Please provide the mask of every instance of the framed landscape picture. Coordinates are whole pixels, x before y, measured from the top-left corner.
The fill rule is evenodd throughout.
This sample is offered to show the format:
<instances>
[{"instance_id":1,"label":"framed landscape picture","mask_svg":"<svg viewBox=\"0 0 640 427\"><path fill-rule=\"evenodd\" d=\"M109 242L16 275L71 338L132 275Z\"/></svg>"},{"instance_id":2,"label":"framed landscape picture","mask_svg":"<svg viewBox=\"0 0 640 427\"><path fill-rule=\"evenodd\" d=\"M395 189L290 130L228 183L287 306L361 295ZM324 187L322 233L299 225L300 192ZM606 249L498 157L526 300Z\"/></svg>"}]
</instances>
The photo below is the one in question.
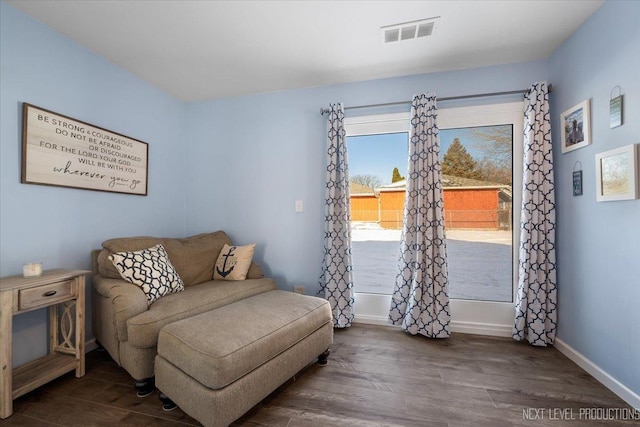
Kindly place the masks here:
<instances>
[{"instance_id":1,"label":"framed landscape picture","mask_svg":"<svg viewBox=\"0 0 640 427\"><path fill-rule=\"evenodd\" d=\"M590 113L589 100L585 100L580 103L561 113L561 130L562 152L565 153L591 144L590 125Z\"/></svg>"},{"instance_id":2,"label":"framed landscape picture","mask_svg":"<svg viewBox=\"0 0 640 427\"><path fill-rule=\"evenodd\" d=\"M596 198L598 202L604 201L630 200L639 198L638 168L637 149L636 143L623 147L597 154L596 157L596 187L597 191Z\"/></svg>"}]
</instances>

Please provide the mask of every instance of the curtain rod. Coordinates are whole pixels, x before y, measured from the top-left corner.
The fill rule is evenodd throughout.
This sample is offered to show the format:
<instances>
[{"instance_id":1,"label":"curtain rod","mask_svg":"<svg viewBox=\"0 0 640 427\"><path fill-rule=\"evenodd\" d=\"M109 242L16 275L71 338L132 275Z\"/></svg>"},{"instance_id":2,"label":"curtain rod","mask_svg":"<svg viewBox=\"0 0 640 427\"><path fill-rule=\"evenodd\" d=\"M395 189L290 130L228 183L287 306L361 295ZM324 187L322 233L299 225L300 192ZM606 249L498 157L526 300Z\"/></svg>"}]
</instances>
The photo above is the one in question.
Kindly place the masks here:
<instances>
[{"instance_id":1,"label":"curtain rod","mask_svg":"<svg viewBox=\"0 0 640 427\"><path fill-rule=\"evenodd\" d=\"M521 90L517 90L487 93L467 95L456 96L437 98L437 101L447 101L476 98L520 94L524 94L530 90L528 89ZM409 104L413 101L399 101L395 102L373 104L354 106L344 107L345 110L351 109L355 109L377 107ZM320 110L321 116L330 111L326 108L321 108ZM548 84L548 92L551 93L552 89L552 85Z\"/></svg>"}]
</instances>

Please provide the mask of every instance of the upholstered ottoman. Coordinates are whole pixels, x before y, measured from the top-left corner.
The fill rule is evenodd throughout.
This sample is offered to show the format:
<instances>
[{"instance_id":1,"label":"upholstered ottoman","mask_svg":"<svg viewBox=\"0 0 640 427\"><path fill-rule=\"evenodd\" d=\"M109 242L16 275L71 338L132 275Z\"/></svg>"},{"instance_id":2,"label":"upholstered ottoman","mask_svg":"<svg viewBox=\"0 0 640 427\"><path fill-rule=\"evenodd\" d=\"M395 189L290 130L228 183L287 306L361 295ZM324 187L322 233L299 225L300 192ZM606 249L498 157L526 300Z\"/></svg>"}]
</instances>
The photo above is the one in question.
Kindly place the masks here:
<instances>
[{"instance_id":1,"label":"upholstered ottoman","mask_svg":"<svg viewBox=\"0 0 640 427\"><path fill-rule=\"evenodd\" d=\"M158 389L188 414L206 426L225 426L237 419L316 358L324 364L333 338L332 314L328 302L322 299L279 290L275 290L256 295L210 311L167 325L160 330L155 367L156 384Z\"/></svg>"}]
</instances>

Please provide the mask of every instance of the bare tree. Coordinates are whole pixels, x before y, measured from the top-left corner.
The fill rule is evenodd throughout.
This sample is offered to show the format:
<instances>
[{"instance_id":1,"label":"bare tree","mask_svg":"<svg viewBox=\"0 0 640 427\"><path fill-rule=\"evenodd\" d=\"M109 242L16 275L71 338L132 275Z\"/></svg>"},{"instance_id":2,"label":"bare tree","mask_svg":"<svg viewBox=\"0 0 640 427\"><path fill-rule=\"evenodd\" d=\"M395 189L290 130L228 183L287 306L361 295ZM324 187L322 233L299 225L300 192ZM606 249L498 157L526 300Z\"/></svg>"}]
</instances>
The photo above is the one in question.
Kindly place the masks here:
<instances>
[{"instance_id":1,"label":"bare tree","mask_svg":"<svg viewBox=\"0 0 640 427\"><path fill-rule=\"evenodd\" d=\"M478 162L476 171L477 170L479 174L481 180L495 183L499 183L507 185L511 185L512 181L512 173L511 168L498 167L495 162L494 162L485 158Z\"/></svg>"},{"instance_id":2,"label":"bare tree","mask_svg":"<svg viewBox=\"0 0 640 427\"><path fill-rule=\"evenodd\" d=\"M512 127L508 125L502 125L498 126L474 127L472 131L474 138L479 141L473 147L483 152L483 159L491 160L497 167L511 169L512 163Z\"/></svg>"},{"instance_id":3,"label":"bare tree","mask_svg":"<svg viewBox=\"0 0 640 427\"><path fill-rule=\"evenodd\" d=\"M478 170L482 180L506 184L511 184L512 178L512 144L513 138L511 125L499 125L499 126L474 127L472 131L475 141L474 148L482 152L483 157L478 163Z\"/></svg>"},{"instance_id":4,"label":"bare tree","mask_svg":"<svg viewBox=\"0 0 640 427\"><path fill-rule=\"evenodd\" d=\"M380 186L382 184L382 180L378 176L367 174L358 174L350 177L350 181L359 184L367 186L373 189Z\"/></svg>"}]
</instances>

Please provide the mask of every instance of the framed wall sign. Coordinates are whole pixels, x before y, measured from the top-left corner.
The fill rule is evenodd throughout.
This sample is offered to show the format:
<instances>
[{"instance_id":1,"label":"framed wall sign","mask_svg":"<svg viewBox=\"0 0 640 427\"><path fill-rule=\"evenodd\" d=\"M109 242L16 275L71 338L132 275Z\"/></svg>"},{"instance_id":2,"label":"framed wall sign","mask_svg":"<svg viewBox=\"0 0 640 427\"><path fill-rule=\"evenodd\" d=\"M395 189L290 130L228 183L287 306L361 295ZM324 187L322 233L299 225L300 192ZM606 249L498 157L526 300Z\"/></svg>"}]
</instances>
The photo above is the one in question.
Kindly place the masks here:
<instances>
[{"instance_id":1,"label":"framed wall sign","mask_svg":"<svg viewBox=\"0 0 640 427\"><path fill-rule=\"evenodd\" d=\"M610 100L610 128L614 128L622 125L622 95L617 97Z\"/></svg>"},{"instance_id":2,"label":"framed wall sign","mask_svg":"<svg viewBox=\"0 0 640 427\"><path fill-rule=\"evenodd\" d=\"M562 152L565 153L591 144L590 125L590 111L589 100L585 100L565 111L561 115L561 123L562 129L561 133L562 147Z\"/></svg>"},{"instance_id":3,"label":"framed wall sign","mask_svg":"<svg viewBox=\"0 0 640 427\"><path fill-rule=\"evenodd\" d=\"M573 171L573 196L580 196L583 194L582 185L582 170L577 170L579 171Z\"/></svg>"},{"instance_id":4,"label":"framed wall sign","mask_svg":"<svg viewBox=\"0 0 640 427\"><path fill-rule=\"evenodd\" d=\"M596 160L596 185L597 191L596 198L598 202L637 199L639 196L638 169L637 148L636 143L623 147L597 154L595 158Z\"/></svg>"},{"instance_id":5,"label":"framed wall sign","mask_svg":"<svg viewBox=\"0 0 640 427\"><path fill-rule=\"evenodd\" d=\"M148 144L143 142L24 102L23 111L22 165L21 183L67 187L139 195L147 195L148 182Z\"/></svg>"}]
</instances>

